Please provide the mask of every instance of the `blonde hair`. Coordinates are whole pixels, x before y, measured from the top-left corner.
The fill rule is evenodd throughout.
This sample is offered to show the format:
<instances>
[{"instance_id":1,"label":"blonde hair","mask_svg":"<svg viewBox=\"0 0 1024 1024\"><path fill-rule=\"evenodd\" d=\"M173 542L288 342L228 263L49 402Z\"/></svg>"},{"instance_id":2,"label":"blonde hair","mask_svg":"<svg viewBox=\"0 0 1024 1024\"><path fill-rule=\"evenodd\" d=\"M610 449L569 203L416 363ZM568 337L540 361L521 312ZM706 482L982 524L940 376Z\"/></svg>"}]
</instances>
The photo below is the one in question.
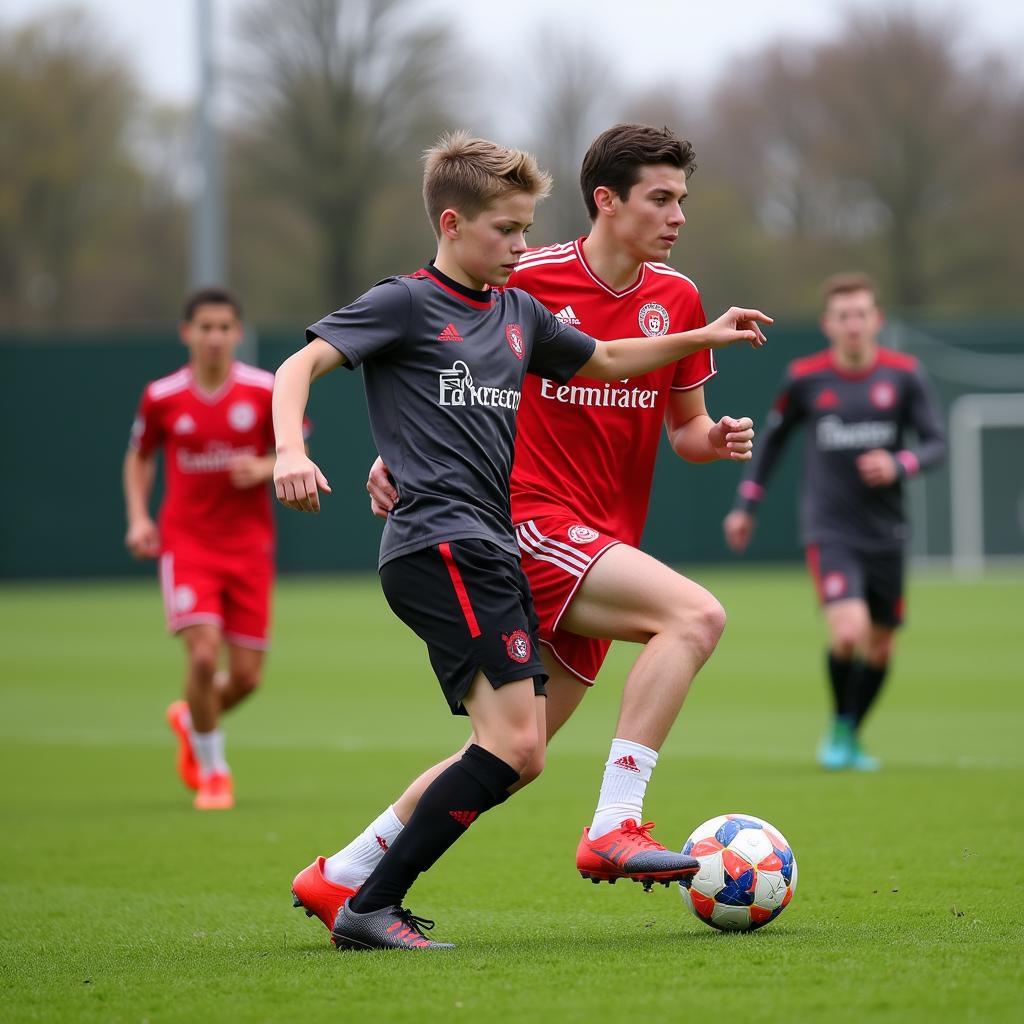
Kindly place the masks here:
<instances>
[{"instance_id":1,"label":"blonde hair","mask_svg":"<svg viewBox=\"0 0 1024 1024\"><path fill-rule=\"evenodd\" d=\"M446 208L453 208L472 221L499 197L518 192L525 193L537 199L544 199L551 191L551 176L541 169L533 155L523 151L504 147L490 141L473 137L465 130L445 134L424 155L423 200L435 235L439 234L439 217Z\"/></svg>"}]
</instances>

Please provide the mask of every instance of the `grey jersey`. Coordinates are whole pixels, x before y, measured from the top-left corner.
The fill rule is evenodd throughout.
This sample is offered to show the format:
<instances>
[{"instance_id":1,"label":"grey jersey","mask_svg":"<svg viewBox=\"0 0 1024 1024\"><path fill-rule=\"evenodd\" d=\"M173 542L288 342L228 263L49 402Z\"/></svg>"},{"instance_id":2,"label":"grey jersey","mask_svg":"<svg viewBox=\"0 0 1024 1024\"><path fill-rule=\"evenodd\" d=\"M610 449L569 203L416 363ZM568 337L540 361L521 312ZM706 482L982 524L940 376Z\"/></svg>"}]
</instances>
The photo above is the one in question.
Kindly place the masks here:
<instances>
[{"instance_id":1,"label":"grey jersey","mask_svg":"<svg viewBox=\"0 0 1024 1024\"><path fill-rule=\"evenodd\" d=\"M761 498L791 429L802 423L806 426L800 508L802 541L807 545L837 539L866 552L900 549L908 536L903 497L903 479L944 459L946 449L945 435L938 404L916 358L881 348L874 366L859 375L838 369L828 351L791 362L764 431L759 435L750 469L740 486L736 507L751 510ZM871 449L884 449L895 455L900 475L892 485L871 488L862 481L855 460ZM906 438L907 427L916 433L916 445L910 448Z\"/></svg>"},{"instance_id":2,"label":"grey jersey","mask_svg":"<svg viewBox=\"0 0 1024 1024\"><path fill-rule=\"evenodd\" d=\"M404 554L445 541L470 538L489 540L518 557L509 506L509 479L513 457L517 412L525 373L530 372L561 382L568 381L593 355L595 340L558 320L529 294L513 288L476 292L456 283L431 266L406 277L385 279L349 305L313 324L306 331L307 341L319 336L337 348L352 368L362 365L371 429L378 450L395 481L400 503L387 519L380 548L380 565Z\"/></svg>"}]
</instances>

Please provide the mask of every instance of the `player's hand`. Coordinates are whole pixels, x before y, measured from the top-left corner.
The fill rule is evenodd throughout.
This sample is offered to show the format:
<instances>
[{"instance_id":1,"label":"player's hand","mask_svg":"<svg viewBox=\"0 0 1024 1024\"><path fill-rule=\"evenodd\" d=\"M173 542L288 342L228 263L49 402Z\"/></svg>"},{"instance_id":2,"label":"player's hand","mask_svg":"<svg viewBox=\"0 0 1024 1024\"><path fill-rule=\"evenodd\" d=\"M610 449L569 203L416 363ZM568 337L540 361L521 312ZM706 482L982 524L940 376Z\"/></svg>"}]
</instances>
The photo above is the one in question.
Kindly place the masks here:
<instances>
[{"instance_id":1,"label":"player's hand","mask_svg":"<svg viewBox=\"0 0 1024 1024\"><path fill-rule=\"evenodd\" d=\"M375 516L385 519L398 503L398 493L392 483L387 468L379 455L369 470L366 488L371 500L371 512Z\"/></svg>"},{"instance_id":2,"label":"player's hand","mask_svg":"<svg viewBox=\"0 0 1024 1024\"><path fill-rule=\"evenodd\" d=\"M730 549L738 553L744 553L753 535L756 523L755 517L751 513L740 510L732 510L723 521L723 528L725 539Z\"/></svg>"},{"instance_id":3,"label":"player's hand","mask_svg":"<svg viewBox=\"0 0 1024 1024\"><path fill-rule=\"evenodd\" d=\"M891 484L897 479L898 469L895 457L888 451L884 449L874 449L864 453L857 457L856 464L862 480L868 487L879 487Z\"/></svg>"},{"instance_id":4,"label":"player's hand","mask_svg":"<svg viewBox=\"0 0 1024 1024\"><path fill-rule=\"evenodd\" d=\"M708 431L709 441L719 458L740 461L749 461L752 455L754 433L753 422L749 417L736 418L725 416Z\"/></svg>"},{"instance_id":5,"label":"player's hand","mask_svg":"<svg viewBox=\"0 0 1024 1024\"><path fill-rule=\"evenodd\" d=\"M138 559L155 558L159 553L160 544L159 531L155 522L148 517L130 524L125 539L125 543L132 556Z\"/></svg>"},{"instance_id":6,"label":"player's hand","mask_svg":"<svg viewBox=\"0 0 1024 1024\"><path fill-rule=\"evenodd\" d=\"M263 459L259 456L252 454L241 454L232 456L228 466L229 478L232 486L241 490L253 487L266 481L266 467Z\"/></svg>"},{"instance_id":7,"label":"player's hand","mask_svg":"<svg viewBox=\"0 0 1024 1024\"><path fill-rule=\"evenodd\" d=\"M319 491L330 494L331 489L325 477L319 468L303 451L278 453L274 469L274 482L276 495L279 501L287 507L299 511L320 512Z\"/></svg>"},{"instance_id":8,"label":"player's hand","mask_svg":"<svg viewBox=\"0 0 1024 1024\"><path fill-rule=\"evenodd\" d=\"M772 325L775 320L759 310L736 307L732 307L706 328L709 348L723 348L746 340L754 348L759 348L766 344L766 339L758 324Z\"/></svg>"}]
</instances>

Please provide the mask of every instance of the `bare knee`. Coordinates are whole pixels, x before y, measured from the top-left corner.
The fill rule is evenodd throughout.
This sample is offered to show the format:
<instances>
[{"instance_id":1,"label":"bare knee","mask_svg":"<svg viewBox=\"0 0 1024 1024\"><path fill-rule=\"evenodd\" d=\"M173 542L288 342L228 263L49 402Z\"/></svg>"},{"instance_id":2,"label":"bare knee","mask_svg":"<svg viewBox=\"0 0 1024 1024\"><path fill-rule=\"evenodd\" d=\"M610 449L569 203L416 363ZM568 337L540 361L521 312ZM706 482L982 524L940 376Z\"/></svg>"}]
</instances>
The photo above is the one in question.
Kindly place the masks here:
<instances>
[{"instance_id":1,"label":"bare knee","mask_svg":"<svg viewBox=\"0 0 1024 1024\"><path fill-rule=\"evenodd\" d=\"M212 682L218 666L219 656L219 646L215 641L199 640L189 644L187 652L188 663L191 672L195 677Z\"/></svg>"},{"instance_id":2,"label":"bare knee","mask_svg":"<svg viewBox=\"0 0 1024 1024\"><path fill-rule=\"evenodd\" d=\"M260 685L263 676L259 668L248 668L240 670L233 670L230 674L229 685L232 690L240 695L246 696L254 692Z\"/></svg>"},{"instance_id":3,"label":"bare knee","mask_svg":"<svg viewBox=\"0 0 1024 1024\"><path fill-rule=\"evenodd\" d=\"M538 735L535 722L526 726L507 730L493 746L488 745L519 774L521 779L532 767L536 767L535 778L543 767L544 747L543 741Z\"/></svg>"},{"instance_id":4,"label":"bare knee","mask_svg":"<svg viewBox=\"0 0 1024 1024\"><path fill-rule=\"evenodd\" d=\"M703 594L699 601L683 610L677 628L683 632L696 649L699 656L705 661L713 653L724 631L726 623L726 612L720 602L710 593Z\"/></svg>"},{"instance_id":5,"label":"bare knee","mask_svg":"<svg viewBox=\"0 0 1024 1024\"><path fill-rule=\"evenodd\" d=\"M888 665L893 653L894 639L892 632L881 634L874 634L870 637L865 654L866 660L873 668L883 668Z\"/></svg>"},{"instance_id":6,"label":"bare knee","mask_svg":"<svg viewBox=\"0 0 1024 1024\"><path fill-rule=\"evenodd\" d=\"M520 777L517 788L527 785L537 779L544 770L546 757L546 747L541 743L534 751L527 763L520 771Z\"/></svg>"}]
</instances>

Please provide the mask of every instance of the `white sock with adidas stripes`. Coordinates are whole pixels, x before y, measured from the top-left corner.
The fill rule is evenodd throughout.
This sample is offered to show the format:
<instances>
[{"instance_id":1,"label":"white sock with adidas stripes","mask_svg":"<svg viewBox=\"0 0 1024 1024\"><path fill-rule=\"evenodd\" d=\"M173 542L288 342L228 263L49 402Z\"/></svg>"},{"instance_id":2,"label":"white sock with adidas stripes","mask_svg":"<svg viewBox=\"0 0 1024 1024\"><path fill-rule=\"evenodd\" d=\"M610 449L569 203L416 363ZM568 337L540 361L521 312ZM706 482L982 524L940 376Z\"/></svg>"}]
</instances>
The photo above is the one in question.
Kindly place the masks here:
<instances>
[{"instance_id":1,"label":"white sock with adidas stripes","mask_svg":"<svg viewBox=\"0 0 1024 1024\"><path fill-rule=\"evenodd\" d=\"M361 886L383 856L388 848L404 827L394 810L394 806L390 806L349 844L337 853L325 860L324 875L329 882L354 888Z\"/></svg>"},{"instance_id":2,"label":"white sock with adidas stripes","mask_svg":"<svg viewBox=\"0 0 1024 1024\"><path fill-rule=\"evenodd\" d=\"M658 752L641 744L615 737L611 745L610 754L606 764L597 807L589 833L591 839L595 839L619 827L625 819L632 818L640 825L643 821L643 804L646 788L658 759Z\"/></svg>"}]
</instances>

